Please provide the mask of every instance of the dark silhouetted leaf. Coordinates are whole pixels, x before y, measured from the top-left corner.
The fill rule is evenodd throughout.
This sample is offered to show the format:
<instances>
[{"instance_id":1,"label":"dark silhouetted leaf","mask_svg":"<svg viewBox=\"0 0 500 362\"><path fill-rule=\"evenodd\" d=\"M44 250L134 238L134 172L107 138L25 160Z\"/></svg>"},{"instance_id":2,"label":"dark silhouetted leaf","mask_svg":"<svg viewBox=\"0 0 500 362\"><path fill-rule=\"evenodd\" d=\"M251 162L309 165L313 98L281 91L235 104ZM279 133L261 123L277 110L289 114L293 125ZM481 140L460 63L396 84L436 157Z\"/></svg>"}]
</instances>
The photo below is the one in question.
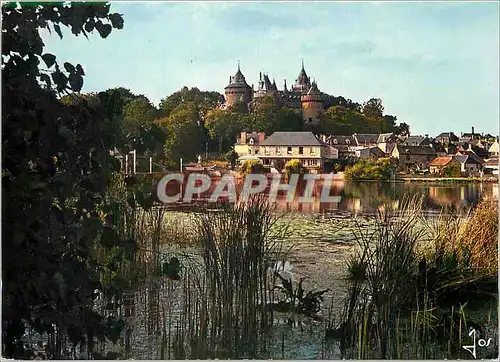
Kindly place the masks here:
<instances>
[{"instance_id":1,"label":"dark silhouetted leaf","mask_svg":"<svg viewBox=\"0 0 500 362\"><path fill-rule=\"evenodd\" d=\"M118 29L122 29L124 24L124 22L123 18L120 14L116 13L112 13L114 14L110 14L110 19L113 27Z\"/></svg>"},{"instance_id":2,"label":"dark silhouetted leaf","mask_svg":"<svg viewBox=\"0 0 500 362\"><path fill-rule=\"evenodd\" d=\"M73 73L75 72L75 68L71 63L67 62L65 62L64 65L65 70L69 73Z\"/></svg>"},{"instance_id":3,"label":"dark silhouetted leaf","mask_svg":"<svg viewBox=\"0 0 500 362\"><path fill-rule=\"evenodd\" d=\"M52 54L48 53L44 54L42 56L43 61L44 61L48 68L50 68L54 65L56 61L56 57Z\"/></svg>"},{"instance_id":4,"label":"dark silhouetted leaf","mask_svg":"<svg viewBox=\"0 0 500 362\"><path fill-rule=\"evenodd\" d=\"M81 65L79 64L77 64L76 69L76 74L84 76L85 74L83 69Z\"/></svg>"},{"instance_id":5,"label":"dark silhouetted leaf","mask_svg":"<svg viewBox=\"0 0 500 362\"><path fill-rule=\"evenodd\" d=\"M102 38L105 38L110 34L112 29L111 25L107 24L104 24L100 21L96 23L96 26L95 26L99 33Z\"/></svg>"},{"instance_id":6,"label":"dark silhouetted leaf","mask_svg":"<svg viewBox=\"0 0 500 362\"><path fill-rule=\"evenodd\" d=\"M48 87L50 88L52 83L50 78L49 75L45 74L41 74L40 77L41 81L45 83L47 86Z\"/></svg>"},{"instance_id":7,"label":"dark silhouetted leaf","mask_svg":"<svg viewBox=\"0 0 500 362\"><path fill-rule=\"evenodd\" d=\"M81 75L72 73L74 74L72 74L69 75L69 79L70 85L73 91L76 92L80 92L83 86L83 78Z\"/></svg>"},{"instance_id":8,"label":"dark silhouetted leaf","mask_svg":"<svg viewBox=\"0 0 500 362\"><path fill-rule=\"evenodd\" d=\"M54 29L60 38L61 40L63 37L60 26L58 24L54 24Z\"/></svg>"},{"instance_id":9,"label":"dark silhouetted leaf","mask_svg":"<svg viewBox=\"0 0 500 362\"><path fill-rule=\"evenodd\" d=\"M91 32L93 31L95 26L95 22L93 18L90 18L85 25L85 27L84 27L87 32Z\"/></svg>"}]
</instances>

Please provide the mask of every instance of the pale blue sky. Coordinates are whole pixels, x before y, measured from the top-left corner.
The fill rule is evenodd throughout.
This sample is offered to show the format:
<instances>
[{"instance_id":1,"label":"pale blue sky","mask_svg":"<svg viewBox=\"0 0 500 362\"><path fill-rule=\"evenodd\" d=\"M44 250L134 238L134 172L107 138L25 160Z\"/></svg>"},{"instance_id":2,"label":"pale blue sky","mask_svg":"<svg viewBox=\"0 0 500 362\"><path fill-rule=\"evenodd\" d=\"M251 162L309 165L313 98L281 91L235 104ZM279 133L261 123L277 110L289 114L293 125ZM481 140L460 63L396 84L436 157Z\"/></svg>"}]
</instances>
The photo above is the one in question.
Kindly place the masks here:
<instances>
[{"instance_id":1,"label":"pale blue sky","mask_svg":"<svg viewBox=\"0 0 500 362\"><path fill-rule=\"evenodd\" d=\"M156 104L164 97L186 86L221 92L236 69L238 59L248 83L257 85L259 71L267 71L281 89L284 77L291 84L298 74L302 57L308 74L316 79L321 90L334 95L341 95L361 103L374 96L382 99L387 113L411 125L412 134L436 134L443 131L468 132L473 125L477 132L499 133L499 6L497 2L400 3L390 2L283 3L165 2L112 2L111 11L123 14L125 25L122 30L114 30L105 41L97 36L75 38L66 31L63 41L55 36L45 36L46 50L57 55L59 60L82 64L86 73L84 91L97 91L121 85L148 97Z\"/></svg>"}]
</instances>

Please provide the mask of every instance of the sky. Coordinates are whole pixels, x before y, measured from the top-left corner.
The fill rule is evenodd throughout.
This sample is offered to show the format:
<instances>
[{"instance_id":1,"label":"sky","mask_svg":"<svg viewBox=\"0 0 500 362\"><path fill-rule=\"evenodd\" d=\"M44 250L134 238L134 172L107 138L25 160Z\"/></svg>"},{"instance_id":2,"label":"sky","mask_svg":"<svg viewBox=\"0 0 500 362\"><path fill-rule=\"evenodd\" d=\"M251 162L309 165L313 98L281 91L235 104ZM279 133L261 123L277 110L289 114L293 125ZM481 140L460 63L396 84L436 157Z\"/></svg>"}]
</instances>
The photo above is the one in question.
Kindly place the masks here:
<instances>
[{"instance_id":1,"label":"sky","mask_svg":"<svg viewBox=\"0 0 500 362\"><path fill-rule=\"evenodd\" d=\"M54 34L42 33L47 52L55 54L60 62L81 63L86 73L83 91L88 92L123 86L138 94L144 94L156 105L165 97L185 86L222 92L236 71L238 60L248 83L257 86L260 71L267 72L282 90L284 78L290 86L298 76L303 58L307 74L315 79L321 91L362 103L373 97L382 99L386 114L396 115L398 122L408 122L412 134L436 135L441 132L470 132L472 126L479 132L499 134L499 2L255 2L113 2L110 11L123 14L125 24L122 30L114 30L105 40L96 35L74 37L67 29L62 40Z\"/></svg>"}]
</instances>

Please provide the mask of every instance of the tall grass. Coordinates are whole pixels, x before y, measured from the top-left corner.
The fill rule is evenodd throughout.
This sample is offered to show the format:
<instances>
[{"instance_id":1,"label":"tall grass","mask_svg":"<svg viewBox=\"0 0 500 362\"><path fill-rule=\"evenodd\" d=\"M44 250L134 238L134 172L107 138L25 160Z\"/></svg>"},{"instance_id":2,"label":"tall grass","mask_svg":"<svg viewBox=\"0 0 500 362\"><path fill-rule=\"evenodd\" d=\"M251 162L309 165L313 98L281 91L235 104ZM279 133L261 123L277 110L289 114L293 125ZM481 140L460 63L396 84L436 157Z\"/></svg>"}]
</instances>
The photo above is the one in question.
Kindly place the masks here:
<instances>
[{"instance_id":1,"label":"tall grass","mask_svg":"<svg viewBox=\"0 0 500 362\"><path fill-rule=\"evenodd\" d=\"M236 205L228 205L221 212L202 214L198 220L198 235L196 240L202 256L202 262L198 265L193 265L184 277L182 289L182 308L173 340L174 358L253 358L266 354L266 334L273 321L272 312L267 305L273 302L272 286L274 285L273 275L269 270L271 263L281 257L281 243L286 229L273 227L277 219L273 214L273 208L262 199L255 198L248 203Z\"/></svg>"},{"instance_id":2,"label":"tall grass","mask_svg":"<svg viewBox=\"0 0 500 362\"><path fill-rule=\"evenodd\" d=\"M496 292L490 289L492 280L496 282L497 253L496 248L498 225L496 203L484 199L474 211L470 211L459 219L442 217L434 222L426 222L422 217L422 198L414 197L403 199L397 210L391 209L381 212L375 219L374 230L365 230L360 227L355 234L358 249L347 261L347 280L348 292L342 316L342 321L330 335L337 336L340 340L343 357L360 359L369 358L469 358L460 346L467 337L468 327L478 327L465 312L466 299L454 299L450 311L444 302L447 296L465 296L453 292L466 290L483 296L487 294L497 296ZM432 246L422 254L422 243Z\"/></svg>"}]
</instances>

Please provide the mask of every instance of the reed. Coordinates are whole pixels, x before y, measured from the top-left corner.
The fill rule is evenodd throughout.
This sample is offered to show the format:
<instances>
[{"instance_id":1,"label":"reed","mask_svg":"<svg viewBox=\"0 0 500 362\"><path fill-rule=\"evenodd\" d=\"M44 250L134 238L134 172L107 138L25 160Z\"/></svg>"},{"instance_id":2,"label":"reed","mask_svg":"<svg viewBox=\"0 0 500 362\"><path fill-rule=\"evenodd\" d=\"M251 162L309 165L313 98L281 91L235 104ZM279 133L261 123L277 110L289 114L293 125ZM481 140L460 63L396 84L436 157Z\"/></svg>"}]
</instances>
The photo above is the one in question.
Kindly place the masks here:
<instances>
[{"instance_id":1,"label":"reed","mask_svg":"<svg viewBox=\"0 0 500 362\"><path fill-rule=\"evenodd\" d=\"M442 298L455 291L474 284L476 295L495 295L482 281L486 278L494 278L496 284L496 269L497 262L496 241L498 229L495 206L488 200L483 200L475 210L463 215L459 221L442 217L434 222L435 229L421 228L422 223L427 226L431 223L423 219L421 211L422 197L411 197L403 200L397 210L388 208L379 213L374 222L376 227L369 230L359 227L355 233L358 250L347 259L347 284L348 292L342 315L342 322L334 333L340 341L343 356L360 359L371 358L469 358L461 347L471 326L479 328L465 312L465 304L460 304L458 309L452 307L450 312ZM422 254L422 243L432 244L435 248Z\"/></svg>"},{"instance_id":2,"label":"reed","mask_svg":"<svg viewBox=\"0 0 500 362\"><path fill-rule=\"evenodd\" d=\"M180 293L180 301L176 318L178 322L173 341L174 358L255 358L266 354L266 335L273 323L272 311L267 307L274 299L272 288L274 280L270 267L273 261L282 259L283 254L281 241L286 237L286 227L276 227L277 216L273 213L273 206L257 197L244 204L226 205L220 212L203 214L198 217L195 243L201 256L199 260L191 262L186 266Z\"/></svg>"}]
</instances>

